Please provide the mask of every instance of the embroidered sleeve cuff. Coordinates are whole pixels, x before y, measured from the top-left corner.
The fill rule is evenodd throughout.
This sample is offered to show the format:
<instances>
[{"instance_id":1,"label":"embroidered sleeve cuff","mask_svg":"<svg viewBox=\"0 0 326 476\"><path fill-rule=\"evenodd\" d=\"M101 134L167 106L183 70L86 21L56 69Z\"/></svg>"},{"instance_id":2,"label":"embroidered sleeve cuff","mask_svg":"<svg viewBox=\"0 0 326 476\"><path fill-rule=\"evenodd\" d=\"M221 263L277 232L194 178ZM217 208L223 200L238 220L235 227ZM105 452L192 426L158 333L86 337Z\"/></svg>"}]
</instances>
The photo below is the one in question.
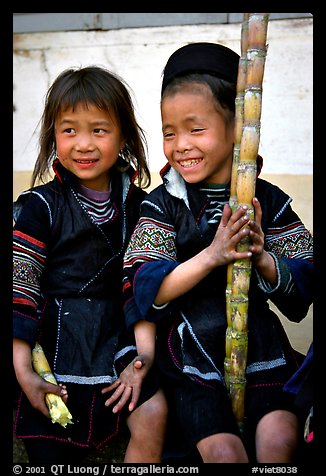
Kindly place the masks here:
<instances>
[{"instance_id":1,"label":"embroidered sleeve cuff","mask_svg":"<svg viewBox=\"0 0 326 476\"><path fill-rule=\"evenodd\" d=\"M255 270L258 281L258 285L261 290L267 294L279 293L279 292L287 294L291 292L293 286L293 282L290 270L283 260L278 257L273 253L269 252L269 253L273 258L275 262L277 275L277 281L275 285L272 285L267 281L259 274L257 270Z\"/></svg>"},{"instance_id":2,"label":"embroidered sleeve cuff","mask_svg":"<svg viewBox=\"0 0 326 476\"><path fill-rule=\"evenodd\" d=\"M159 306L160 305L155 305L153 302L152 307L156 310L161 310L165 308L169 305L169 302L165 303Z\"/></svg>"},{"instance_id":3,"label":"embroidered sleeve cuff","mask_svg":"<svg viewBox=\"0 0 326 476\"><path fill-rule=\"evenodd\" d=\"M134 284L134 291L135 301L140 314L145 318L148 317L149 311L154 312L162 311L170 303L166 303L162 306L154 306L154 301L162 281L166 275L170 273L179 263L175 261L151 261L153 262L146 263L139 269L135 277Z\"/></svg>"},{"instance_id":4,"label":"embroidered sleeve cuff","mask_svg":"<svg viewBox=\"0 0 326 476\"><path fill-rule=\"evenodd\" d=\"M25 340L29 342L33 347L37 339L39 330L39 326L37 318L22 313L18 311L14 311L13 318L13 337Z\"/></svg>"}]
</instances>

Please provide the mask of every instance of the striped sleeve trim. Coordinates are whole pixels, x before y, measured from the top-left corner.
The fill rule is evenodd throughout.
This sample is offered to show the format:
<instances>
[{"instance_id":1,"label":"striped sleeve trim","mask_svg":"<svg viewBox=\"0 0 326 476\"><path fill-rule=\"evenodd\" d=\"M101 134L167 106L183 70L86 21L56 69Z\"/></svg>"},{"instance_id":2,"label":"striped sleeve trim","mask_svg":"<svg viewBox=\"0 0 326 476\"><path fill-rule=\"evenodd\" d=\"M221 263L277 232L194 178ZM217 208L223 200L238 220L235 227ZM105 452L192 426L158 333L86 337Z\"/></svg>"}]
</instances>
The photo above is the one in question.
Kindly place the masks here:
<instances>
[{"instance_id":1,"label":"striped sleeve trim","mask_svg":"<svg viewBox=\"0 0 326 476\"><path fill-rule=\"evenodd\" d=\"M13 302L16 304L22 304L29 305L36 309L40 294L40 278L44 269L46 260L46 248L45 243L39 241L34 238L14 229L13 238Z\"/></svg>"}]
</instances>

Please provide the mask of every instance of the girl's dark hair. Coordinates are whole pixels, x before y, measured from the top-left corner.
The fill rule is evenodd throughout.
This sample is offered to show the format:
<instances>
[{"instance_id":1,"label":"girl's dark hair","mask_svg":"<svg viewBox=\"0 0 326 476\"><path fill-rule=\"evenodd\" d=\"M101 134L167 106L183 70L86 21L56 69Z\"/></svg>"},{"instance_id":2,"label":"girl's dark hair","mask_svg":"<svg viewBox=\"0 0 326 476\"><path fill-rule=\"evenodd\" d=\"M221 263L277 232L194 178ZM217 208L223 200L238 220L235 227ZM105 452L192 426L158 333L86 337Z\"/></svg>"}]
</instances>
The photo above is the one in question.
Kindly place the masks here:
<instances>
[{"instance_id":1,"label":"girl's dark hair","mask_svg":"<svg viewBox=\"0 0 326 476\"><path fill-rule=\"evenodd\" d=\"M187 73L174 77L166 86L162 94L162 100L166 97L174 94L182 89L185 85L194 84L203 84L209 87L213 95L217 109L221 113L222 113L227 121L234 119L235 111L236 84L207 73Z\"/></svg>"},{"instance_id":2,"label":"girl's dark hair","mask_svg":"<svg viewBox=\"0 0 326 476\"><path fill-rule=\"evenodd\" d=\"M140 187L145 188L149 186L151 181L150 173L147 163L147 141L143 130L139 125L135 117L133 102L126 83L117 75L101 67L95 66L90 66L82 68L71 68L64 71L56 78L46 94L44 110L41 119L41 126L39 142L39 152L31 179L31 187L38 180L44 181L51 169L52 163L56 155L55 130L55 121L59 112L68 108L75 108L79 103L96 105L100 110L111 111L115 116L126 144L120 155L128 164L132 164L138 172L138 183Z\"/></svg>"}]
</instances>

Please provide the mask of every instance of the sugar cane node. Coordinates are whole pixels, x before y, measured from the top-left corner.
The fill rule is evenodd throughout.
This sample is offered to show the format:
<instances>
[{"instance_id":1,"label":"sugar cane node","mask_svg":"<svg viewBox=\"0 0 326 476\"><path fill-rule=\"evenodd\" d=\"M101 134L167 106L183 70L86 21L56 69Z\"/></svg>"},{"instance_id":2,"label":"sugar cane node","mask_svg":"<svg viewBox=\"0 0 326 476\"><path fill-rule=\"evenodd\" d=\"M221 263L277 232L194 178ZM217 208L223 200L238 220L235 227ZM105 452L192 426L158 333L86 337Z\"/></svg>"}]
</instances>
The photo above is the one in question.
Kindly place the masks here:
<instances>
[{"instance_id":1,"label":"sugar cane node","mask_svg":"<svg viewBox=\"0 0 326 476\"><path fill-rule=\"evenodd\" d=\"M50 414L51 419L53 423L59 423L62 427L66 428L67 424L73 424L72 417L67 407L61 397L61 396L51 393L47 393L45 398ZM52 372L41 345L37 342L34 347L32 351L32 362L34 369L40 377L49 382L57 385L57 382Z\"/></svg>"}]
</instances>

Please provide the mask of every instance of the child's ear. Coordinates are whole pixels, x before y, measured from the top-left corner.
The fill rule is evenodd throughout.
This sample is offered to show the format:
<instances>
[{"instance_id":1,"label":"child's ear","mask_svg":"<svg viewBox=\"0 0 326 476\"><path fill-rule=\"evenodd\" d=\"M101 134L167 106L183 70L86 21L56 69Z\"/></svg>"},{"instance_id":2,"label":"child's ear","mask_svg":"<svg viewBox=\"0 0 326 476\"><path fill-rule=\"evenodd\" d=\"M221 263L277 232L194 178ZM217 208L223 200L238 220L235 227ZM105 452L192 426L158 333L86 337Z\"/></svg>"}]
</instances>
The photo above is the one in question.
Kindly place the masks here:
<instances>
[{"instance_id":1,"label":"child's ear","mask_svg":"<svg viewBox=\"0 0 326 476\"><path fill-rule=\"evenodd\" d=\"M122 152L126 145L126 140L122 140L120 144L120 152Z\"/></svg>"}]
</instances>

